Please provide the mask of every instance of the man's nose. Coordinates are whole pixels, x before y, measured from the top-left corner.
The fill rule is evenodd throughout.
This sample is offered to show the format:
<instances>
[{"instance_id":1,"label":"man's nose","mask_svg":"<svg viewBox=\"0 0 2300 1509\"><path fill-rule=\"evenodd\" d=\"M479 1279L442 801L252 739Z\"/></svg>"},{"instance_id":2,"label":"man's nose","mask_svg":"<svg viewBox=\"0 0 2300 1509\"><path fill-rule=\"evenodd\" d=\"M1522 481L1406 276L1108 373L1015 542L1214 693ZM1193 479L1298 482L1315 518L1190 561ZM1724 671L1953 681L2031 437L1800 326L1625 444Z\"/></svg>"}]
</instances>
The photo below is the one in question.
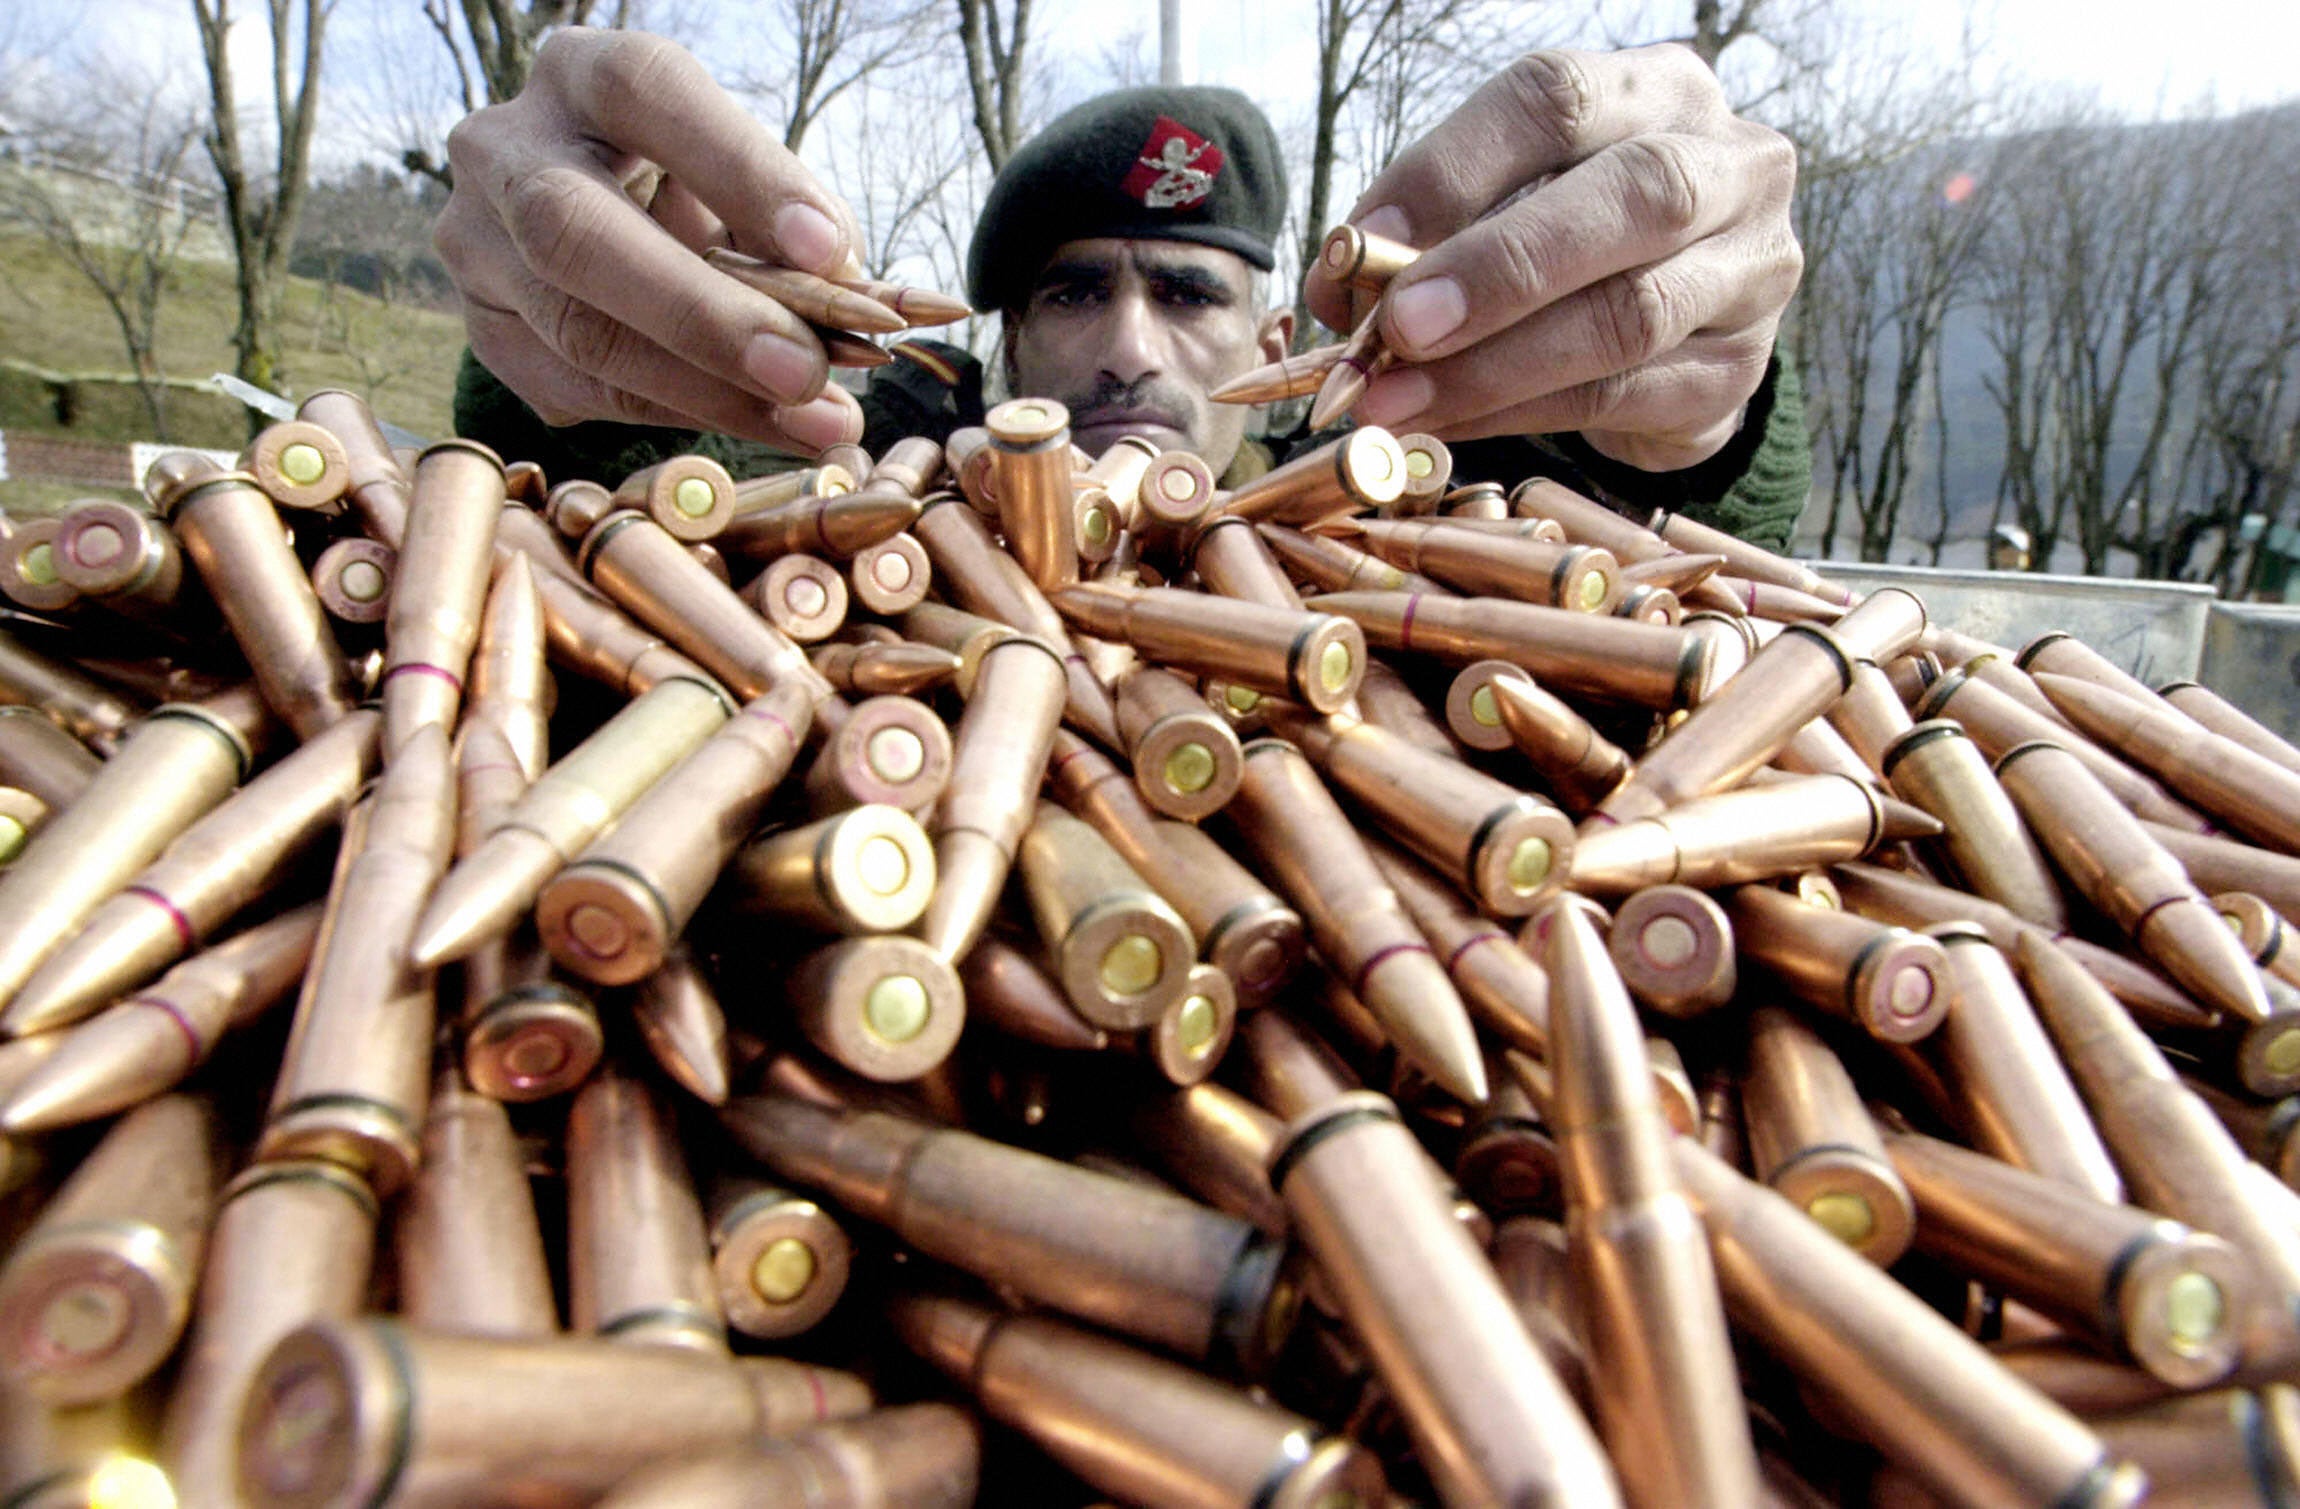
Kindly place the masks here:
<instances>
[{"instance_id":1,"label":"man's nose","mask_svg":"<svg viewBox=\"0 0 2300 1509\"><path fill-rule=\"evenodd\" d=\"M1139 290L1124 289L1110 300L1103 336L1103 346L1099 366L1123 384L1132 384L1162 372L1164 363L1164 332L1155 303Z\"/></svg>"}]
</instances>

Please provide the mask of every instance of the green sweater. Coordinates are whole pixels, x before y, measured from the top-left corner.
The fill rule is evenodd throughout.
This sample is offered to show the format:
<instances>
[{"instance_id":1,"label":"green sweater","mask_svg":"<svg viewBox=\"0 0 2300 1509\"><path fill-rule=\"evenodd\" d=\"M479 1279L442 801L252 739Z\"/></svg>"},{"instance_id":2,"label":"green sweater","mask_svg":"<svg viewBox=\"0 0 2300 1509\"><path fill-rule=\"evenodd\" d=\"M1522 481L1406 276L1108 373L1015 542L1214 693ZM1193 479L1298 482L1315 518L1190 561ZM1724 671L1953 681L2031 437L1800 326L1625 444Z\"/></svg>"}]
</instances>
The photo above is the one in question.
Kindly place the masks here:
<instances>
[{"instance_id":1,"label":"green sweater","mask_svg":"<svg viewBox=\"0 0 2300 1509\"><path fill-rule=\"evenodd\" d=\"M1456 480L1516 483L1529 477L1548 476L1640 519L1661 506L1773 550L1786 550L1810 487L1811 461L1798 376L1785 354L1777 354L1737 436L1716 457L1680 472L1652 474L1605 459L1576 435L1507 437L1453 444ZM558 428L546 425L467 350L459 372L455 403L456 432L491 446L507 460L534 460L553 481L585 477L611 485L627 474L674 454L698 452L718 461L738 478L794 468L805 460L762 443L709 433L596 420ZM907 434L943 437L959 425L980 422L979 375L952 391L906 360L875 371L861 399L867 424L862 444L875 455ZM1266 442L1276 460L1317 437L1295 434Z\"/></svg>"}]
</instances>

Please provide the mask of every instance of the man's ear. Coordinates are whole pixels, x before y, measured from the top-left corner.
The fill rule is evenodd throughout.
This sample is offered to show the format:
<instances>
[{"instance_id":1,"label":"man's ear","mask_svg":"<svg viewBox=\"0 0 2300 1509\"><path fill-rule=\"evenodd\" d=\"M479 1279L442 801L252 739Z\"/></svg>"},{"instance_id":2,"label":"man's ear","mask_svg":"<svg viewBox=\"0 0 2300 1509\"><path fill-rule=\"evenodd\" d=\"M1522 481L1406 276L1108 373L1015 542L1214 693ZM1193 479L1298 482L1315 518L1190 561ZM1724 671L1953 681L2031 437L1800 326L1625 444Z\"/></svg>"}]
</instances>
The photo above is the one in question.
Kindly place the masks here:
<instances>
[{"instance_id":1,"label":"man's ear","mask_svg":"<svg viewBox=\"0 0 2300 1509\"><path fill-rule=\"evenodd\" d=\"M1259 322L1256 335L1258 351L1264 363L1272 363L1283 359L1290 349L1294 326L1294 315L1291 306L1281 306L1265 311Z\"/></svg>"}]
</instances>

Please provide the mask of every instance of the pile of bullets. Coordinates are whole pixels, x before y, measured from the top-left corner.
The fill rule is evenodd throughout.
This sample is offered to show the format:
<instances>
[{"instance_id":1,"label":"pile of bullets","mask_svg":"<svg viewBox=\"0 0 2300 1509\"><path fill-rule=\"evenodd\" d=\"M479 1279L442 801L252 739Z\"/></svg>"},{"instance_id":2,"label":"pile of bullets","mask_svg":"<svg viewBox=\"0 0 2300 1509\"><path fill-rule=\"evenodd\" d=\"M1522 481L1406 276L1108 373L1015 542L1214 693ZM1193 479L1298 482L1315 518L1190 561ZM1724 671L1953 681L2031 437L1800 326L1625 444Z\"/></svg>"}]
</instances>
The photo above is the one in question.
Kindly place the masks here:
<instances>
[{"instance_id":1,"label":"pile of bullets","mask_svg":"<svg viewBox=\"0 0 2300 1509\"><path fill-rule=\"evenodd\" d=\"M358 398L330 391L260 437L233 471L181 454L154 468L149 510L87 501L8 535L0 587L19 606L0 651L0 1300L0 1500L18 1505L953 1505L971 1502L1231 1506L1824 1504L2290 1504L2300 1485L2300 872L2300 753L2200 686L2143 687L2064 634L2011 651L1935 627L1906 591L1855 596L1796 564L1669 514L1637 521L1545 481L1453 487L1443 444L1365 427L1227 493L1198 457L1125 440L1089 462L1055 402L1013 399L978 428L745 482L694 456L618 481L548 480L462 440L395 456Z\"/></svg>"}]
</instances>

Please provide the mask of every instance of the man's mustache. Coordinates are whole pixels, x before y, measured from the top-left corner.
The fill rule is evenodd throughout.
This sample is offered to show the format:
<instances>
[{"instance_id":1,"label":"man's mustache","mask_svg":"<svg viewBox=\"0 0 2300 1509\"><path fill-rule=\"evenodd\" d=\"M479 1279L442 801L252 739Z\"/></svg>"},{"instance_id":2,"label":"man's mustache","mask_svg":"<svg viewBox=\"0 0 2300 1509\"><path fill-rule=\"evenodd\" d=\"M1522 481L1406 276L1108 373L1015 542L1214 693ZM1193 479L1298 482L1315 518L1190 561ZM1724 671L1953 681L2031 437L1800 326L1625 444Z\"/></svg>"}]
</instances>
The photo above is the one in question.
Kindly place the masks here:
<instances>
[{"instance_id":1,"label":"man's mustache","mask_svg":"<svg viewBox=\"0 0 2300 1509\"><path fill-rule=\"evenodd\" d=\"M1196 405L1189 390L1162 378L1150 377L1131 383L1121 382L1104 374L1083 395L1064 401L1074 417L1099 411L1150 411L1161 415L1178 428L1187 423Z\"/></svg>"}]
</instances>

